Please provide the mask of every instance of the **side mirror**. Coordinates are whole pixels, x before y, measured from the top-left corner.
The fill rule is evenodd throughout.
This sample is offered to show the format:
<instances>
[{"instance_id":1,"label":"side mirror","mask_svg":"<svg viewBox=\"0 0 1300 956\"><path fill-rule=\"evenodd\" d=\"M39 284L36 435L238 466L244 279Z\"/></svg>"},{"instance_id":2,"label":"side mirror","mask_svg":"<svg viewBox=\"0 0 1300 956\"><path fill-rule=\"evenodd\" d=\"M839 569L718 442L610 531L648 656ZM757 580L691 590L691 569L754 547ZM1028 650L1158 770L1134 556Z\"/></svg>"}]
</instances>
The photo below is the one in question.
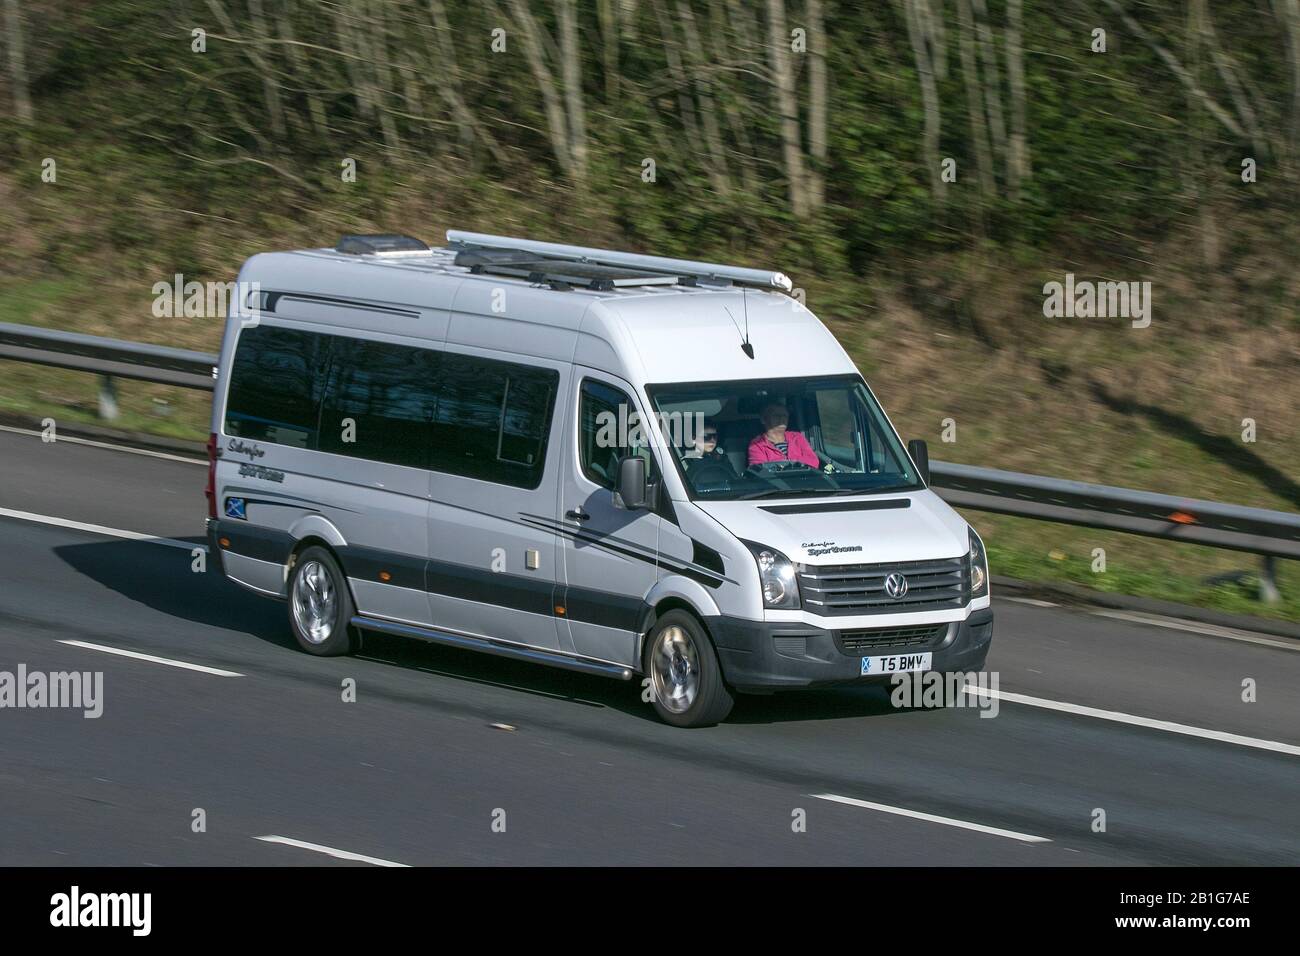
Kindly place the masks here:
<instances>
[{"instance_id":1,"label":"side mirror","mask_svg":"<svg viewBox=\"0 0 1300 956\"><path fill-rule=\"evenodd\" d=\"M618 470L615 492L617 499L615 503L628 510L642 509L649 506L647 495L647 475L645 459L637 456L629 456L620 460Z\"/></svg>"},{"instance_id":2,"label":"side mirror","mask_svg":"<svg viewBox=\"0 0 1300 956\"><path fill-rule=\"evenodd\" d=\"M915 439L908 442L907 447L909 454L917 466L920 476L927 487L930 485L930 474L927 443L923 440Z\"/></svg>"}]
</instances>

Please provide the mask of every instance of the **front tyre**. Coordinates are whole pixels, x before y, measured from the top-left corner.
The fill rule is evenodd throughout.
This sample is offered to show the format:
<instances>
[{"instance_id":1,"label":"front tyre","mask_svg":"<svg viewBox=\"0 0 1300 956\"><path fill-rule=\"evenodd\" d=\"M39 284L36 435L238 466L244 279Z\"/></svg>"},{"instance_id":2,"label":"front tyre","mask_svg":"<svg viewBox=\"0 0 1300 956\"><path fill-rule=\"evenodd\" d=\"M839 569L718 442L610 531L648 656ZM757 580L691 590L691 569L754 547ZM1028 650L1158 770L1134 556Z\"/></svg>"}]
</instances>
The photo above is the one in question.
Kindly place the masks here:
<instances>
[{"instance_id":1,"label":"front tyre","mask_svg":"<svg viewBox=\"0 0 1300 956\"><path fill-rule=\"evenodd\" d=\"M724 682L716 653L708 636L696 618L686 611L673 610L658 619L646 642L645 670L650 679L651 701L660 718L670 725L681 727L698 727L711 726L723 720L731 711L734 700Z\"/></svg>"},{"instance_id":2,"label":"front tyre","mask_svg":"<svg viewBox=\"0 0 1300 956\"><path fill-rule=\"evenodd\" d=\"M350 623L354 610L346 579L332 554L324 548L313 545L299 554L294 564L288 586L288 606L290 627L300 647L312 655L331 656L346 654L354 648Z\"/></svg>"}]
</instances>

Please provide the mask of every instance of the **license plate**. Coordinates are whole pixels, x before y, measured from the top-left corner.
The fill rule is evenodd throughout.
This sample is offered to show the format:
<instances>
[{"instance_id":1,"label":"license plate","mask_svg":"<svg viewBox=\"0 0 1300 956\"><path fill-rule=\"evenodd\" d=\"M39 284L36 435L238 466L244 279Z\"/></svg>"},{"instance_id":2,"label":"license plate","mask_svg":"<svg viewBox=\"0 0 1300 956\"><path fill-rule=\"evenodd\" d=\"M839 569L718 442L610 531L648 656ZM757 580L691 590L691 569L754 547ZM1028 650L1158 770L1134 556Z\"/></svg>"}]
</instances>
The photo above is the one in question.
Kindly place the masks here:
<instances>
[{"instance_id":1,"label":"license plate","mask_svg":"<svg viewBox=\"0 0 1300 956\"><path fill-rule=\"evenodd\" d=\"M861 676L926 671L931 669L932 653L920 653L865 657L861 658Z\"/></svg>"}]
</instances>

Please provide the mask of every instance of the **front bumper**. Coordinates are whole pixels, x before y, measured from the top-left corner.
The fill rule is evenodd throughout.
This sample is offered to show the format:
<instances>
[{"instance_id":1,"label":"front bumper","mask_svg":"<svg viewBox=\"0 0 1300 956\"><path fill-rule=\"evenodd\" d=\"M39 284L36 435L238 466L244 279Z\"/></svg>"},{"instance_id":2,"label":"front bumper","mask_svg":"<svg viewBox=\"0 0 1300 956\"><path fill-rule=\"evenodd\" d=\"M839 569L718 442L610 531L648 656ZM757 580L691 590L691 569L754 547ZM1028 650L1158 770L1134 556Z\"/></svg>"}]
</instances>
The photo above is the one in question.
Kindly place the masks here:
<instances>
[{"instance_id":1,"label":"front bumper","mask_svg":"<svg viewBox=\"0 0 1300 956\"><path fill-rule=\"evenodd\" d=\"M810 627L799 623L753 621L717 616L704 619L715 643L725 680L738 691L792 689L848 683L866 684L888 682L890 675L861 677L861 657L905 653L932 653L931 669L943 672L974 672L983 669L992 637L993 617L991 607L971 612L966 620L947 624L946 631L931 643L896 648L884 645L862 650L847 650L842 646L842 631Z\"/></svg>"}]
</instances>

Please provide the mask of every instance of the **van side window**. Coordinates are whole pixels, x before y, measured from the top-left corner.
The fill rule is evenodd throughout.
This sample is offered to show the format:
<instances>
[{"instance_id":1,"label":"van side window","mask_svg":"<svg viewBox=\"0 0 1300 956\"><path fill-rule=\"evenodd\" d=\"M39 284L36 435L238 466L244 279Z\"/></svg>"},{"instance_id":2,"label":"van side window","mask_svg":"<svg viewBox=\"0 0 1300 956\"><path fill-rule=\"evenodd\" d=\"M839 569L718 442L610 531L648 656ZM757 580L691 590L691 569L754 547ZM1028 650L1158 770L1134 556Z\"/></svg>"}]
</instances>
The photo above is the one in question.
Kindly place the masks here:
<instances>
[{"instance_id":1,"label":"van side window","mask_svg":"<svg viewBox=\"0 0 1300 956\"><path fill-rule=\"evenodd\" d=\"M647 458L647 474L652 481L656 477L655 461L649 450L647 437L639 427L639 413L633 401L621 390L602 382L589 379L582 383L579 406L580 434L579 440L580 462L583 474L594 483L611 490L615 487L619 459L634 454Z\"/></svg>"},{"instance_id":2,"label":"van side window","mask_svg":"<svg viewBox=\"0 0 1300 956\"><path fill-rule=\"evenodd\" d=\"M432 436L430 467L435 470L525 488L535 488L541 481L559 376L557 371L447 352L442 353L437 405Z\"/></svg>"},{"instance_id":3,"label":"van side window","mask_svg":"<svg viewBox=\"0 0 1300 956\"><path fill-rule=\"evenodd\" d=\"M333 358L322 404L319 445L321 451L364 459L421 468L427 467L430 426L434 411L438 378L438 353L431 350L333 335Z\"/></svg>"},{"instance_id":4,"label":"van side window","mask_svg":"<svg viewBox=\"0 0 1300 956\"><path fill-rule=\"evenodd\" d=\"M318 411L323 379L329 355L328 338L306 332L260 324L240 332L234 359L226 409L225 430L229 435L314 450L317 446Z\"/></svg>"}]
</instances>

